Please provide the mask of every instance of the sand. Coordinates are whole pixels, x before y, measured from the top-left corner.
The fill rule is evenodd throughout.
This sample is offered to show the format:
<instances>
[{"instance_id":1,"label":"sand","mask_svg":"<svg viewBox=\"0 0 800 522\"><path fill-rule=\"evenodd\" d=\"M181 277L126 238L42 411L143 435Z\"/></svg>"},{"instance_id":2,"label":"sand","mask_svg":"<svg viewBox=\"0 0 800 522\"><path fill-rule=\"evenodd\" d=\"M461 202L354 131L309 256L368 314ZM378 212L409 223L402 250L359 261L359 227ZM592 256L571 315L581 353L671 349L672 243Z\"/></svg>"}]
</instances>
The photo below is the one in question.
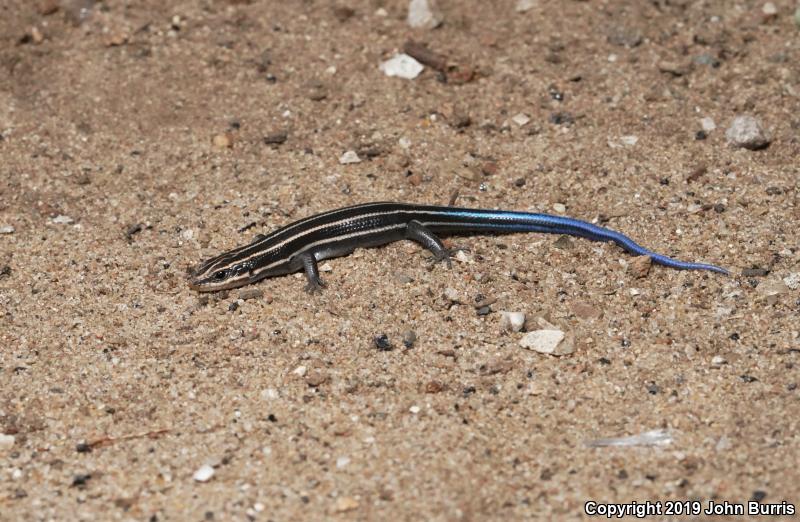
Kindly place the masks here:
<instances>
[{"instance_id":1,"label":"sand","mask_svg":"<svg viewBox=\"0 0 800 522\"><path fill-rule=\"evenodd\" d=\"M585 502L677 501L800 503L799 375L800 247L798 192L800 49L793 2L744 2L537 2L523 13L511 2L439 1L444 23L436 29L410 29L404 1L207 1L174 3L5 0L0 6L0 435L0 520L430 520L573 519L585 516ZM301 273L220 294L200 295L187 287L186 272L200 261L309 214L376 199L446 205L456 190L458 205L561 213L611 227L666 255L724 265L734 276L643 267L617 246L539 234L450 238L447 245L465 248L449 271L416 245L404 241L324 263L325 291L308 296ZM555 357L521 347L524 332L504 331L501 311L525 313L525 330L559 329L573 352ZM385 76L379 67L411 40L425 45L432 63L414 80ZM757 151L728 144L725 131L738 114L758 118L770 143ZM589 442L656 431L660 445L598 446ZM361 162L340 164L345 152L354 151Z\"/></svg>"}]
</instances>

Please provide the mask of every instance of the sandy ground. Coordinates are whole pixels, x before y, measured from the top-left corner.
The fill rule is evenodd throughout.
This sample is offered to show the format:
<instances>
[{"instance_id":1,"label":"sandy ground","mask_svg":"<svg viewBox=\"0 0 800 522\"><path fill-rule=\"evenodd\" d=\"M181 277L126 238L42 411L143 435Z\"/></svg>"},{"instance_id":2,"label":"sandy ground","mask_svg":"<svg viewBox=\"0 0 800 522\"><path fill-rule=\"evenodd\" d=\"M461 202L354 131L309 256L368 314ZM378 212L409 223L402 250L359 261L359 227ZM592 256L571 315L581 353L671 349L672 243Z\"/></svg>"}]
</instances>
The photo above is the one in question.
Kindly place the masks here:
<instances>
[{"instance_id":1,"label":"sandy ground","mask_svg":"<svg viewBox=\"0 0 800 522\"><path fill-rule=\"evenodd\" d=\"M760 2L662 0L593 2L541 0L521 14L512 2L440 1L445 21L437 30L408 28L405 1L284 1L108 2L0 1L0 439L0 520L484 520L583 517L584 503L659 500L800 503L799 247L800 39L792 0L775 0L775 15ZM444 204L457 188L461 205L564 213L621 230L653 249L682 259L717 263L732 270L734 277L653 267L644 278L628 267L633 258L615 246L534 234L453 238L449 244L469 248L450 270L429 264L419 246L403 242L327 262L327 291L309 297L301 275L270 279L250 288L263 293L244 301L238 291L202 296L186 286L186 270L205 258L251 240L253 235L324 210L377 199ZM575 353L556 358L520 347L524 333L504 332L499 321L503 310L525 312L529 331L548 321L571 337ZM427 69L414 81L387 77L378 68L411 38L448 59L444 71ZM772 143L756 151L729 146L724 131L739 113L760 118ZM592 447L586 441L639 434L660 429L670 440L658 446ZM343 166L338 159L349 149L364 161ZM373 338L384 333L394 349L378 351ZM408 329L417 335L411 349L401 342Z\"/></svg>"}]
</instances>

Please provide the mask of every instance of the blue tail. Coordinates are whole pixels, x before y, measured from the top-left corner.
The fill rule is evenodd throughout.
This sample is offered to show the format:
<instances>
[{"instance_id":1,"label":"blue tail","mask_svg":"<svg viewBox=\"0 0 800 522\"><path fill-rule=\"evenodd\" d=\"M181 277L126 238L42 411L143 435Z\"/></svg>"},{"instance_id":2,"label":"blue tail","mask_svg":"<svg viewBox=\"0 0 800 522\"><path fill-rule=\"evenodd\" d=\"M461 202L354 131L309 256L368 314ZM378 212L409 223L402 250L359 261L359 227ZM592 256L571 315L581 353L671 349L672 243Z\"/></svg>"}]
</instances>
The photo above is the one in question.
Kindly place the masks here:
<instances>
[{"instance_id":1,"label":"blue tail","mask_svg":"<svg viewBox=\"0 0 800 522\"><path fill-rule=\"evenodd\" d=\"M466 225L469 229L502 232L536 232L567 235L581 237L596 241L613 242L631 254L650 257L654 263L675 269L688 270L705 270L730 276L729 271L719 266L703 263L680 261L652 251L640 245L622 233L577 219L546 214L508 211L495 211L478 209L450 208L449 211L458 216L462 226ZM437 223L444 228L448 228L445 223Z\"/></svg>"}]
</instances>

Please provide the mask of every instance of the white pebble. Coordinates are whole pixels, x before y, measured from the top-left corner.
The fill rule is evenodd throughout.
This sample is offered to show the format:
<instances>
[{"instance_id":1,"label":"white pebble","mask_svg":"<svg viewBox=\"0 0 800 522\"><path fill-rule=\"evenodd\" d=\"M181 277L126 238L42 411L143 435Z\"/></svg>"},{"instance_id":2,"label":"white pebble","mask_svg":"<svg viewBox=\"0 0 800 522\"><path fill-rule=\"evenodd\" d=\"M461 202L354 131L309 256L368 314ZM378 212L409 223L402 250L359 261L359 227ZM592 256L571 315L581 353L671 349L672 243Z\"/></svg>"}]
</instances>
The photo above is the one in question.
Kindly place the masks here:
<instances>
[{"instance_id":1,"label":"white pebble","mask_svg":"<svg viewBox=\"0 0 800 522\"><path fill-rule=\"evenodd\" d=\"M566 212L566 206L562 203L557 203L553 204L553 209L557 212L562 214Z\"/></svg>"},{"instance_id":2,"label":"white pebble","mask_svg":"<svg viewBox=\"0 0 800 522\"><path fill-rule=\"evenodd\" d=\"M500 311L501 321L501 326L504 330L516 332L521 331L525 323L525 312L518 312Z\"/></svg>"},{"instance_id":3,"label":"white pebble","mask_svg":"<svg viewBox=\"0 0 800 522\"><path fill-rule=\"evenodd\" d=\"M414 79L424 70L424 66L411 56L401 53L394 56L388 60L383 62L379 65L379 69L387 76L393 77L397 77L405 79Z\"/></svg>"},{"instance_id":4,"label":"white pebble","mask_svg":"<svg viewBox=\"0 0 800 522\"><path fill-rule=\"evenodd\" d=\"M708 133L714 131L717 127L715 121L709 117L705 117L700 120L702 130Z\"/></svg>"},{"instance_id":5,"label":"white pebble","mask_svg":"<svg viewBox=\"0 0 800 522\"><path fill-rule=\"evenodd\" d=\"M777 8L773 2L766 2L762 7L762 11L764 15L769 16L773 16L777 14L778 13L778 9Z\"/></svg>"},{"instance_id":6,"label":"white pebble","mask_svg":"<svg viewBox=\"0 0 800 522\"><path fill-rule=\"evenodd\" d=\"M265 506L264 504L260 502L256 502L253 506L253 510L256 512L262 512L265 510Z\"/></svg>"},{"instance_id":7,"label":"white pebble","mask_svg":"<svg viewBox=\"0 0 800 522\"><path fill-rule=\"evenodd\" d=\"M355 151L351 150L347 150L339 159L339 163L344 165L345 164L356 164L361 162L361 160Z\"/></svg>"},{"instance_id":8,"label":"white pebble","mask_svg":"<svg viewBox=\"0 0 800 522\"><path fill-rule=\"evenodd\" d=\"M11 449L15 442L15 438L14 435L0 434L0 451L6 451Z\"/></svg>"},{"instance_id":9,"label":"white pebble","mask_svg":"<svg viewBox=\"0 0 800 522\"><path fill-rule=\"evenodd\" d=\"M0 234L10 234L14 233L15 229L12 225L7 225L5 226L0 227Z\"/></svg>"},{"instance_id":10,"label":"white pebble","mask_svg":"<svg viewBox=\"0 0 800 522\"><path fill-rule=\"evenodd\" d=\"M792 290L800 289L800 272L794 272L786 276L783 280L786 286Z\"/></svg>"},{"instance_id":11,"label":"white pebble","mask_svg":"<svg viewBox=\"0 0 800 522\"><path fill-rule=\"evenodd\" d=\"M763 148L769 144L770 140L765 131L760 120L750 115L740 115L735 117L726 132L726 137L729 143L734 146L751 150L755 150Z\"/></svg>"},{"instance_id":12,"label":"white pebble","mask_svg":"<svg viewBox=\"0 0 800 522\"><path fill-rule=\"evenodd\" d=\"M332 272L333 269L331 265L330 264L326 262L319 267L319 270L322 272Z\"/></svg>"},{"instance_id":13,"label":"white pebble","mask_svg":"<svg viewBox=\"0 0 800 522\"><path fill-rule=\"evenodd\" d=\"M512 121L516 124L521 127L525 125L530 122L530 117L523 113L519 113L512 117Z\"/></svg>"},{"instance_id":14,"label":"white pebble","mask_svg":"<svg viewBox=\"0 0 800 522\"><path fill-rule=\"evenodd\" d=\"M70 224L74 222L74 219L68 216L64 215L59 215L52 219L52 223L59 224Z\"/></svg>"},{"instance_id":15,"label":"white pebble","mask_svg":"<svg viewBox=\"0 0 800 522\"><path fill-rule=\"evenodd\" d=\"M637 136L629 135L627 136L621 136L620 139L620 143L627 146L635 146L639 139Z\"/></svg>"},{"instance_id":16,"label":"white pebble","mask_svg":"<svg viewBox=\"0 0 800 522\"><path fill-rule=\"evenodd\" d=\"M711 362L712 366L714 366L718 367L727 363L726 359L721 356L717 355L712 358Z\"/></svg>"},{"instance_id":17,"label":"white pebble","mask_svg":"<svg viewBox=\"0 0 800 522\"><path fill-rule=\"evenodd\" d=\"M206 482L210 480L213 476L215 472L213 467L207 464L205 464L198 469L193 475L193 479L198 482Z\"/></svg>"},{"instance_id":18,"label":"white pebble","mask_svg":"<svg viewBox=\"0 0 800 522\"><path fill-rule=\"evenodd\" d=\"M342 468L346 467L350 462L351 461L349 457L343 456L344 457L339 457L336 461L336 467L341 469Z\"/></svg>"},{"instance_id":19,"label":"white pebble","mask_svg":"<svg viewBox=\"0 0 800 522\"><path fill-rule=\"evenodd\" d=\"M564 355L574 352L573 344L565 342L566 335L563 331L546 329L547 330L537 330L526 334L519 342L522 347L533 350L540 353L555 355Z\"/></svg>"},{"instance_id":20,"label":"white pebble","mask_svg":"<svg viewBox=\"0 0 800 522\"><path fill-rule=\"evenodd\" d=\"M307 367L303 365L296 367L296 369L291 372L296 375L301 377L305 376L305 375L307 371Z\"/></svg>"},{"instance_id":21,"label":"white pebble","mask_svg":"<svg viewBox=\"0 0 800 522\"><path fill-rule=\"evenodd\" d=\"M274 400L279 398L279 393L276 389L272 388L268 388L261 391L261 398L267 400Z\"/></svg>"},{"instance_id":22,"label":"white pebble","mask_svg":"<svg viewBox=\"0 0 800 522\"><path fill-rule=\"evenodd\" d=\"M451 287L447 287L444 291L444 295L449 301L456 302L460 302L460 296L457 290Z\"/></svg>"},{"instance_id":23,"label":"white pebble","mask_svg":"<svg viewBox=\"0 0 800 522\"><path fill-rule=\"evenodd\" d=\"M537 5L538 0L518 0L514 9L518 12L525 12L531 9Z\"/></svg>"},{"instance_id":24,"label":"white pebble","mask_svg":"<svg viewBox=\"0 0 800 522\"><path fill-rule=\"evenodd\" d=\"M386 17L388 16L388 12L384 8L380 7L382 8L378 8L375 12L375 16L382 17Z\"/></svg>"},{"instance_id":25,"label":"white pebble","mask_svg":"<svg viewBox=\"0 0 800 522\"><path fill-rule=\"evenodd\" d=\"M421 410L420 406L414 405L409 408L410 413L414 414L418 414Z\"/></svg>"},{"instance_id":26,"label":"white pebble","mask_svg":"<svg viewBox=\"0 0 800 522\"><path fill-rule=\"evenodd\" d=\"M411 0L409 4L407 22L411 28L416 28L433 29L442 23L443 18L436 4L435 0Z\"/></svg>"}]
</instances>

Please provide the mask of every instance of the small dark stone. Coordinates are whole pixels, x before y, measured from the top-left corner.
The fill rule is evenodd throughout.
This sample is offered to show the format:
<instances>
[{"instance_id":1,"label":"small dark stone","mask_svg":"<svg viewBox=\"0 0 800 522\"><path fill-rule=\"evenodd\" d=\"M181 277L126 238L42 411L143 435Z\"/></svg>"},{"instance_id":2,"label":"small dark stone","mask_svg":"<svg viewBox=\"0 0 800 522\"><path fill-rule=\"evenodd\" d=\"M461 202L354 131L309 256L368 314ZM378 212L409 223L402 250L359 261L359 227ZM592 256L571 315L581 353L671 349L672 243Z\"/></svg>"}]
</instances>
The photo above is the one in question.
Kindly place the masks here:
<instances>
[{"instance_id":1,"label":"small dark stone","mask_svg":"<svg viewBox=\"0 0 800 522\"><path fill-rule=\"evenodd\" d=\"M277 418L274 414L270 414L267 416L267 420L274 423L277 422Z\"/></svg>"},{"instance_id":2,"label":"small dark stone","mask_svg":"<svg viewBox=\"0 0 800 522\"><path fill-rule=\"evenodd\" d=\"M698 65L704 65L709 66L713 68L718 68L721 64L720 60L708 54L701 54L693 57L693 62Z\"/></svg>"},{"instance_id":3,"label":"small dark stone","mask_svg":"<svg viewBox=\"0 0 800 522\"><path fill-rule=\"evenodd\" d=\"M288 133L285 131L278 131L273 133L266 135L263 139L264 144L271 145L278 145L282 144L287 141L288 137Z\"/></svg>"},{"instance_id":4,"label":"small dark stone","mask_svg":"<svg viewBox=\"0 0 800 522\"><path fill-rule=\"evenodd\" d=\"M765 491L761 490L755 490L753 492L750 500L754 502L758 502L759 503L763 501L766 498L767 494Z\"/></svg>"},{"instance_id":5,"label":"small dark stone","mask_svg":"<svg viewBox=\"0 0 800 522\"><path fill-rule=\"evenodd\" d=\"M239 307L239 305L237 301L234 301L230 303L228 307L228 311L232 311L230 312L236 311Z\"/></svg>"},{"instance_id":6,"label":"small dark stone","mask_svg":"<svg viewBox=\"0 0 800 522\"><path fill-rule=\"evenodd\" d=\"M754 268L744 269L742 271L742 277L763 277L767 276L770 272L770 270L765 268L755 267Z\"/></svg>"},{"instance_id":7,"label":"small dark stone","mask_svg":"<svg viewBox=\"0 0 800 522\"><path fill-rule=\"evenodd\" d=\"M668 186L670 182L669 178L664 177L659 180L659 183L664 186Z\"/></svg>"},{"instance_id":8,"label":"small dark stone","mask_svg":"<svg viewBox=\"0 0 800 522\"><path fill-rule=\"evenodd\" d=\"M622 469L618 472L617 477L621 480L626 480L628 477L629 476L626 470L624 469Z\"/></svg>"},{"instance_id":9,"label":"small dark stone","mask_svg":"<svg viewBox=\"0 0 800 522\"><path fill-rule=\"evenodd\" d=\"M92 478L92 474L79 474L74 476L71 486L76 487L82 489L86 487L88 481Z\"/></svg>"},{"instance_id":10,"label":"small dark stone","mask_svg":"<svg viewBox=\"0 0 800 522\"><path fill-rule=\"evenodd\" d=\"M491 313L491 311L492 311L490 306L484 306L477 309L477 315L480 316L485 316Z\"/></svg>"},{"instance_id":11,"label":"small dark stone","mask_svg":"<svg viewBox=\"0 0 800 522\"><path fill-rule=\"evenodd\" d=\"M392 351L392 346L390 340L386 334L381 334L374 338L374 343L376 347L379 351Z\"/></svg>"},{"instance_id":12,"label":"small dark stone","mask_svg":"<svg viewBox=\"0 0 800 522\"><path fill-rule=\"evenodd\" d=\"M334 17L342 24L355 15L355 11L353 8L346 6L334 6L332 10Z\"/></svg>"},{"instance_id":13,"label":"small dark stone","mask_svg":"<svg viewBox=\"0 0 800 522\"><path fill-rule=\"evenodd\" d=\"M605 365L610 365L612 361L605 357L602 357L598 359L598 361L599 363Z\"/></svg>"},{"instance_id":14,"label":"small dark stone","mask_svg":"<svg viewBox=\"0 0 800 522\"><path fill-rule=\"evenodd\" d=\"M631 342L627 339L622 339L621 344L622 347L629 347L631 344Z\"/></svg>"},{"instance_id":15,"label":"small dark stone","mask_svg":"<svg viewBox=\"0 0 800 522\"><path fill-rule=\"evenodd\" d=\"M131 241L133 236L138 233L143 229L143 225L140 223L136 223L138 224L131 225L126 231L125 235L127 240Z\"/></svg>"},{"instance_id":16,"label":"small dark stone","mask_svg":"<svg viewBox=\"0 0 800 522\"><path fill-rule=\"evenodd\" d=\"M514 185L519 188L523 187L526 183L526 182L525 178L518 178L514 181Z\"/></svg>"},{"instance_id":17,"label":"small dark stone","mask_svg":"<svg viewBox=\"0 0 800 522\"><path fill-rule=\"evenodd\" d=\"M467 386L463 388L462 393L465 397L476 392L476 387L474 386Z\"/></svg>"},{"instance_id":18,"label":"small dark stone","mask_svg":"<svg viewBox=\"0 0 800 522\"><path fill-rule=\"evenodd\" d=\"M743 382L748 383L756 382L759 380L755 377L750 375L744 374L740 376L740 377Z\"/></svg>"},{"instance_id":19,"label":"small dark stone","mask_svg":"<svg viewBox=\"0 0 800 522\"><path fill-rule=\"evenodd\" d=\"M660 386L658 386L655 382L651 381L647 386L646 388L648 392L652 395L654 395L658 394L661 390Z\"/></svg>"},{"instance_id":20,"label":"small dark stone","mask_svg":"<svg viewBox=\"0 0 800 522\"><path fill-rule=\"evenodd\" d=\"M9 265L5 265L1 267L0 268L0 279L2 279L11 275L11 271L12 271L11 267Z\"/></svg>"},{"instance_id":21,"label":"small dark stone","mask_svg":"<svg viewBox=\"0 0 800 522\"><path fill-rule=\"evenodd\" d=\"M549 118L550 122L556 125L570 125L575 122L574 116L567 112L558 112L550 114Z\"/></svg>"},{"instance_id":22,"label":"small dark stone","mask_svg":"<svg viewBox=\"0 0 800 522\"><path fill-rule=\"evenodd\" d=\"M726 208L724 204L718 203L713 206L714 211L718 213L722 213L725 212Z\"/></svg>"},{"instance_id":23,"label":"small dark stone","mask_svg":"<svg viewBox=\"0 0 800 522\"><path fill-rule=\"evenodd\" d=\"M403 334L403 342L404 346L408 349L412 348L417 338L416 333L412 330L406 330Z\"/></svg>"},{"instance_id":24,"label":"small dark stone","mask_svg":"<svg viewBox=\"0 0 800 522\"><path fill-rule=\"evenodd\" d=\"M697 131L695 135L695 140L701 141L699 140L705 140L707 137L707 135L705 131L701 130L699 131Z\"/></svg>"},{"instance_id":25,"label":"small dark stone","mask_svg":"<svg viewBox=\"0 0 800 522\"><path fill-rule=\"evenodd\" d=\"M783 193L783 189L779 187L774 186L770 186L766 188L766 191L767 195L779 195Z\"/></svg>"},{"instance_id":26,"label":"small dark stone","mask_svg":"<svg viewBox=\"0 0 800 522\"><path fill-rule=\"evenodd\" d=\"M733 332L729 337L730 340L737 341L740 339L740 334L736 332Z\"/></svg>"},{"instance_id":27,"label":"small dark stone","mask_svg":"<svg viewBox=\"0 0 800 522\"><path fill-rule=\"evenodd\" d=\"M79 453L88 453L92 451L92 446L84 442L83 442L76 444L76 451Z\"/></svg>"}]
</instances>

